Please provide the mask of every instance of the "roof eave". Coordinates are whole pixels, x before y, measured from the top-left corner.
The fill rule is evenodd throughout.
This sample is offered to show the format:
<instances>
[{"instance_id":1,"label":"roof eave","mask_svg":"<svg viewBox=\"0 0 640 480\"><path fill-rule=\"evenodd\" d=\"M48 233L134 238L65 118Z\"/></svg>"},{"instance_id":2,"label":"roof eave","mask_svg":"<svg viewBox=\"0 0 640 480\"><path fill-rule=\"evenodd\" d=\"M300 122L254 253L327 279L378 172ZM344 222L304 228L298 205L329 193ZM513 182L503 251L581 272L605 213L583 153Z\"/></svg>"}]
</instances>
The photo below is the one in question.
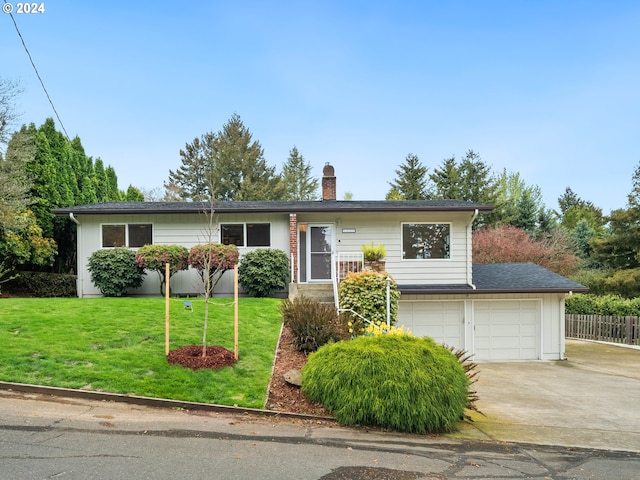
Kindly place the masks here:
<instances>
[{"instance_id":1,"label":"roof eave","mask_svg":"<svg viewBox=\"0 0 640 480\"><path fill-rule=\"evenodd\" d=\"M514 288L507 289L457 288L446 289L430 288L420 288L412 287L404 288L398 284L398 289L401 293L407 295L432 295L471 294L475 295L482 294L521 294L525 293L544 294L558 294L587 293L589 288L581 287L572 289L566 288L522 288L518 289Z\"/></svg>"},{"instance_id":2,"label":"roof eave","mask_svg":"<svg viewBox=\"0 0 640 480\"><path fill-rule=\"evenodd\" d=\"M462 206L405 207L397 206L387 208L365 207L358 207L323 205L310 207L282 206L271 206L262 207L258 206L246 207L222 207L214 208L214 212L231 214L242 213L317 213L342 213L347 212L352 213L356 212L365 213L400 212L472 212L476 210L483 212L490 212L494 208L490 206L484 206L477 208ZM148 214L157 214L202 213L207 212L211 209L194 208L162 208L158 209L140 208L127 209L111 208L82 209L62 208L53 210L54 215L65 216L71 213L78 215Z\"/></svg>"}]
</instances>

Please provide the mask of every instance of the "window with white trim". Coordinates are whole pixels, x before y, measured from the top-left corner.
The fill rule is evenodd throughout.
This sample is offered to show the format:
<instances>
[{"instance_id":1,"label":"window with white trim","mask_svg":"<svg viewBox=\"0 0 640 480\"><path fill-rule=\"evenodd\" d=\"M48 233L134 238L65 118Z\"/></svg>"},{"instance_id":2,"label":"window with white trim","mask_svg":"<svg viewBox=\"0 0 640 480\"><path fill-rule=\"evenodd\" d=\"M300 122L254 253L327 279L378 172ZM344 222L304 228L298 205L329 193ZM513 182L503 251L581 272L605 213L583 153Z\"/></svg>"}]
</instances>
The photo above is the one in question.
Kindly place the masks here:
<instances>
[{"instance_id":1,"label":"window with white trim","mask_svg":"<svg viewBox=\"0 0 640 480\"><path fill-rule=\"evenodd\" d=\"M136 248L153 243L152 236L153 231L152 224L130 224L102 224L102 248L126 247Z\"/></svg>"},{"instance_id":2,"label":"window with white trim","mask_svg":"<svg viewBox=\"0 0 640 480\"><path fill-rule=\"evenodd\" d=\"M227 245L234 245L238 247L268 247L271 245L270 236L270 223L239 223L235 224L220 224L220 243Z\"/></svg>"},{"instance_id":3,"label":"window with white trim","mask_svg":"<svg viewBox=\"0 0 640 480\"><path fill-rule=\"evenodd\" d=\"M450 259L450 236L451 224L447 223L402 223L402 259L406 260L423 259Z\"/></svg>"}]
</instances>

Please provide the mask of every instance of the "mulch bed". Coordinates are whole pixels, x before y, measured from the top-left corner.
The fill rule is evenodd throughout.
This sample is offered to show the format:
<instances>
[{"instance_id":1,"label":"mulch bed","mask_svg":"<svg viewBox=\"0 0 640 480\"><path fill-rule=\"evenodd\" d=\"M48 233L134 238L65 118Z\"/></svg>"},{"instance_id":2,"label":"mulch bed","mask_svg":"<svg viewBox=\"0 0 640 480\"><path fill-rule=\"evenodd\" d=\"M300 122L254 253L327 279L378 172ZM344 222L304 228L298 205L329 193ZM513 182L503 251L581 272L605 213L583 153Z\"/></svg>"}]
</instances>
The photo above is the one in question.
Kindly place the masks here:
<instances>
[{"instance_id":1,"label":"mulch bed","mask_svg":"<svg viewBox=\"0 0 640 480\"><path fill-rule=\"evenodd\" d=\"M203 347L200 345L189 345L170 351L167 355L167 359L169 363L179 365L194 370L205 368L218 369L226 366L230 366L236 363L234 353L223 347L219 346L206 346L206 356L202 356Z\"/></svg>"}]
</instances>

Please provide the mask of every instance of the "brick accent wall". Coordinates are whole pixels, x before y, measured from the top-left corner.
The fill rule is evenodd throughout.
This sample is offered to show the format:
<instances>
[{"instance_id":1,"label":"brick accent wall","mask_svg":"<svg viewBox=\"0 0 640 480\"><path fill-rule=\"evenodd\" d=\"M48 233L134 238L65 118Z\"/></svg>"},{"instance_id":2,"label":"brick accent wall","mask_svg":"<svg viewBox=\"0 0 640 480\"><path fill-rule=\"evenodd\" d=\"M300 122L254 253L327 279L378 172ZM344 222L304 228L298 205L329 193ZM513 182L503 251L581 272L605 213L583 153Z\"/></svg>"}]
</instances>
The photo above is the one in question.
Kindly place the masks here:
<instances>
[{"instance_id":1,"label":"brick accent wall","mask_svg":"<svg viewBox=\"0 0 640 480\"><path fill-rule=\"evenodd\" d=\"M289 215L290 239L290 260L292 259L293 263L292 268L293 274L293 278L289 279L293 283L297 283L298 273L298 245L297 222L297 214L293 213Z\"/></svg>"}]
</instances>

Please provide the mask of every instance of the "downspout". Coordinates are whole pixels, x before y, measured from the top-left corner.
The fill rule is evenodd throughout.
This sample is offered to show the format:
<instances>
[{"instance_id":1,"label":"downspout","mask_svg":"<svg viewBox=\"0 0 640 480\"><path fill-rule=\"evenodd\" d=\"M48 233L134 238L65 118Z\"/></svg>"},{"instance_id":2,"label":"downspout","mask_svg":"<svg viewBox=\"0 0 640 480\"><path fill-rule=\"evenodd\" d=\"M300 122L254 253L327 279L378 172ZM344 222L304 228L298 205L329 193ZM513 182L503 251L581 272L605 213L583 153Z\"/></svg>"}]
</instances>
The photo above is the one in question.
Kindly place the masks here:
<instances>
[{"instance_id":1,"label":"downspout","mask_svg":"<svg viewBox=\"0 0 640 480\"><path fill-rule=\"evenodd\" d=\"M80 237L80 229L81 225L77 218L75 218L73 212L69 212L69 217L73 223L75 223L77 227L76 244L76 260L77 278L76 282L77 296L82 299L83 295L83 289L82 291L83 280L81 270L78 266L81 257L82 258L80 250L81 246Z\"/></svg>"},{"instance_id":2,"label":"downspout","mask_svg":"<svg viewBox=\"0 0 640 480\"><path fill-rule=\"evenodd\" d=\"M471 234L467 233L467 255L469 256L467 260L467 284L475 291L476 287L472 282L472 259L470 262L469 258L471 255L472 248L469 244L469 239L471 238ZM470 220L465 228L470 229L473 223L478 216L479 212L478 209L475 209Z\"/></svg>"}]
</instances>

